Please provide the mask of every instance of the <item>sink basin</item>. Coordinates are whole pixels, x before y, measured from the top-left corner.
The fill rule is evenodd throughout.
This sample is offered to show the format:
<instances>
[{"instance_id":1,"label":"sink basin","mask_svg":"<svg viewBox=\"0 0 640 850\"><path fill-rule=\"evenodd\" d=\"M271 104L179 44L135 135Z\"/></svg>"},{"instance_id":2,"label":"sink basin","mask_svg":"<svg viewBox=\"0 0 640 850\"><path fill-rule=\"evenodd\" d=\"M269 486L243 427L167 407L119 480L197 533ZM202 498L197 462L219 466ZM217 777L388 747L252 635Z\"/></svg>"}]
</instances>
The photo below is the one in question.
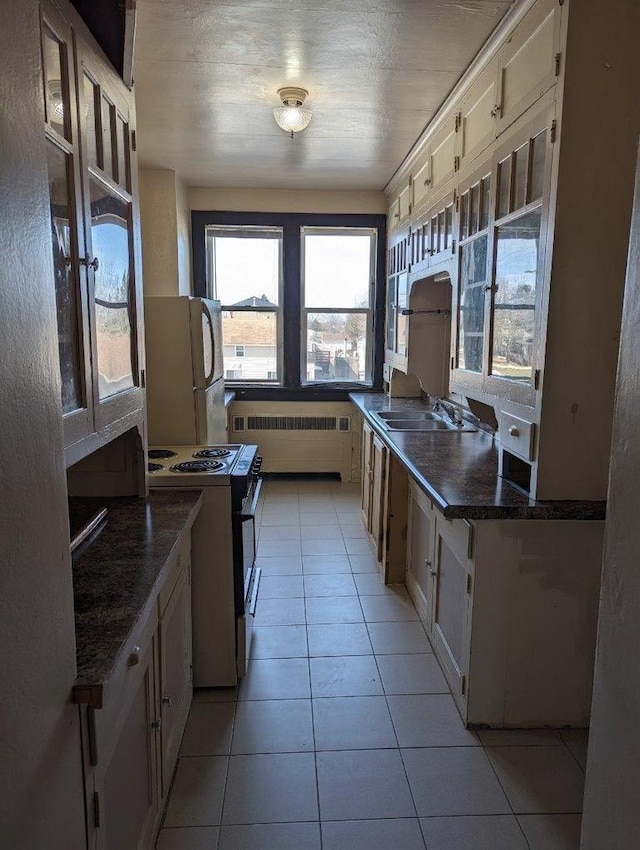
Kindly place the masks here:
<instances>
[{"instance_id":1,"label":"sink basin","mask_svg":"<svg viewBox=\"0 0 640 850\"><path fill-rule=\"evenodd\" d=\"M438 421L402 420L395 420L386 423L386 428L390 431L426 431L459 430L453 426L443 421Z\"/></svg>"},{"instance_id":2,"label":"sink basin","mask_svg":"<svg viewBox=\"0 0 640 850\"><path fill-rule=\"evenodd\" d=\"M379 418L389 422L396 420L400 420L404 421L413 420L425 421L432 420L440 420L440 417L436 414L426 411L383 411L375 414Z\"/></svg>"}]
</instances>

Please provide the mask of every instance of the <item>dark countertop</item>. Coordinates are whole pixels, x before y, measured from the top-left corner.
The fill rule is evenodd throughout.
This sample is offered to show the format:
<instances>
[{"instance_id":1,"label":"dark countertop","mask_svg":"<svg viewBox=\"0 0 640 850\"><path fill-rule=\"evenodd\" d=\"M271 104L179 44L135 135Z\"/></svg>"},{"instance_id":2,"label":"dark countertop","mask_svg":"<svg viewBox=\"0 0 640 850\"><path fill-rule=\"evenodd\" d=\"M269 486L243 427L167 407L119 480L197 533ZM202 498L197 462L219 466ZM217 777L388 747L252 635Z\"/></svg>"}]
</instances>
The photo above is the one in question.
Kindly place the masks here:
<instances>
[{"instance_id":1,"label":"dark countertop","mask_svg":"<svg viewBox=\"0 0 640 850\"><path fill-rule=\"evenodd\" d=\"M500 519L577 520L604 520L606 501L553 501L543 502L528 498L523 492L498 476L498 453L494 441L490 435L481 431L456 433L448 432L388 432L366 414L386 410L429 410L428 405L419 399L391 398L382 393L350 393L350 398L374 430L383 440L424 491L446 517L482 520Z\"/></svg>"},{"instance_id":2,"label":"dark countertop","mask_svg":"<svg viewBox=\"0 0 640 850\"><path fill-rule=\"evenodd\" d=\"M154 493L146 498L69 498L70 522L72 528L95 511L97 507L107 506L108 519L72 554L76 638L77 676L74 686L74 697L77 702L87 702L87 694L92 693L92 705L113 670L132 630L150 599L160 588L164 580L163 569L172 552L190 529L200 507L202 495L200 489Z\"/></svg>"},{"instance_id":3,"label":"dark countertop","mask_svg":"<svg viewBox=\"0 0 640 850\"><path fill-rule=\"evenodd\" d=\"M225 391L224 396L224 404L226 408L233 402L236 397L236 393L233 391Z\"/></svg>"}]
</instances>

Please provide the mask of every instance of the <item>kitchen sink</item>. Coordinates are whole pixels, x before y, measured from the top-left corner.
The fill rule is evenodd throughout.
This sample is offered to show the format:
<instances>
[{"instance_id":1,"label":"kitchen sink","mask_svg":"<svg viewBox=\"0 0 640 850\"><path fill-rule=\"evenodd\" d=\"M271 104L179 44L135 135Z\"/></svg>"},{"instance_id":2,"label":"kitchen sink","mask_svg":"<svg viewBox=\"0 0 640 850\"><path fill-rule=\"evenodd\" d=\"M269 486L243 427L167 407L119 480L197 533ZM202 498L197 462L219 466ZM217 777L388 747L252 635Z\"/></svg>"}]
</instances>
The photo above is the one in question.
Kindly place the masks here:
<instances>
[{"instance_id":1,"label":"kitchen sink","mask_svg":"<svg viewBox=\"0 0 640 850\"><path fill-rule=\"evenodd\" d=\"M478 429L466 423L457 426L447 421L435 413L424 411L407 411L403 412L383 411L379 413L373 411L371 414L385 430L392 432L474 432Z\"/></svg>"},{"instance_id":2,"label":"kitchen sink","mask_svg":"<svg viewBox=\"0 0 640 850\"><path fill-rule=\"evenodd\" d=\"M427 421L432 420L440 420L440 417L434 413L426 411L406 411L402 412L398 411L381 411L383 412L376 413L375 416L389 422L396 420L400 420L404 421L413 420Z\"/></svg>"}]
</instances>

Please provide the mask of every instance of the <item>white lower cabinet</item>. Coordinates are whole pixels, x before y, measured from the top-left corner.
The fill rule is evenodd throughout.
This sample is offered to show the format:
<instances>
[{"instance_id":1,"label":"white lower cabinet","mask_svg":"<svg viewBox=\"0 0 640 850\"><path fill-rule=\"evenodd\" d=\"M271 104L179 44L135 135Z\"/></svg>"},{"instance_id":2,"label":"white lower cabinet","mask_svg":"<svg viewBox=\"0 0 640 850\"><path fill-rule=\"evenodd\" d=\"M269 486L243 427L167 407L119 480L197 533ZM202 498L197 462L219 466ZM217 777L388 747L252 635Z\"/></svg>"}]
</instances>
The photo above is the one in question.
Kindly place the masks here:
<instances>
[{"instance_id":1,"label":"white lower cabinet","mask_svg":"<svg viewBox=\"0 0 640 850\"><path fill-rule=\"evenodd\" d=\"M82 708L88 847L92 850L148 850L152 847L169 789L192 699L190 541L186 541L169 566L166 579L157 596L150 600L143 614L133 630L126 650L104 687L102 706Z\"/></svg>"},{"instance_id":2,"label":"white lower cabinet","mask_svg":"<svg viewBox=\"0 0 640 850\"><path fill-rule=\"evenodd\" d=\"M588 726L590 713L604 522L591 521L539 520L447 520L412 479L409 486L406 583L465 723L501 727Z\"/></svg>"}]
</instances>

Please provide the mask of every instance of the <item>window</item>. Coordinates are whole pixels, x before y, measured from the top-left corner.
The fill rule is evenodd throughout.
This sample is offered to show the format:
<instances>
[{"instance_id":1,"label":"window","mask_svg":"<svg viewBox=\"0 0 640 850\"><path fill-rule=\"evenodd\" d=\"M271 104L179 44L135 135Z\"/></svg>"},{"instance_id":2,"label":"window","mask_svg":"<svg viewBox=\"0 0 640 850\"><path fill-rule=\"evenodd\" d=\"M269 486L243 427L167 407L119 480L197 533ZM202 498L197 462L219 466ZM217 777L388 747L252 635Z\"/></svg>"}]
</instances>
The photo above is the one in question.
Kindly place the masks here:
<instances>
[{"instance_id":1,"label":"window","mask_svg":"<svg viewBox=\"0 0 640 850\"><path fill-rule=\"evenodd\" d=\"M336 229L304 227L302 231L302 285L303 289L301 331L302 383L335 382L371 382L371 368L372 293L375 280L376 231L344 228Z\"/></svg>"},{"instance_id":2,"label":"window","mask_svg":"<svg viewBox=\"0 0 640 850\"><path fill-rule=\"evenodd\" d=\"M230 380L240 380L253 383L278 382L281 368L278 342L280 338L280 310L282 275L282 228L234 227L215 226L206 228L207 274L210 295L220 301L222 306L222 338L226 377Z\"/></svg>"},{"instance_id":3,"label":"window","mask_svg":"<svg viewBox=\"0 0 640 850\"><path fill-rule=\"evenodd\" d=\"M353 387L381 388L384 347L384 308L386 216L375 214L264 213L206 211L192 211L194 294L220 299L223 311L223 348L225 376L237 384L236 390L246 399L294 399L343 400Z\"/></svg>"}]
</instances>

